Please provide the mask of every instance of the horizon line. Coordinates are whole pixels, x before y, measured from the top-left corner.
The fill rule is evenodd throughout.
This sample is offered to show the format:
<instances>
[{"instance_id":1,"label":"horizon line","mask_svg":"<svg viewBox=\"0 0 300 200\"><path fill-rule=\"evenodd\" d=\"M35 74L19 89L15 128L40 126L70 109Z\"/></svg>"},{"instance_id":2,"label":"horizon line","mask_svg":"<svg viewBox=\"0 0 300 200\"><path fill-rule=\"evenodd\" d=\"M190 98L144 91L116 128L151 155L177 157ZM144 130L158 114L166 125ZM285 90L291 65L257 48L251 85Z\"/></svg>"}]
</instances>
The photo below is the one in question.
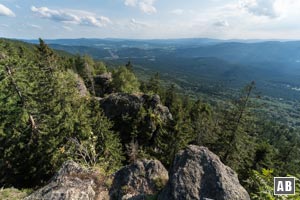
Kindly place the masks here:
<instances>
[{"instance_id":1,"label":"horizon line","mask_svg":"<svg viewBox=\"0 0 300 200\"><path fill-rule=\"evenodd\" d=\"M43 39L44 40L82 40L86 39L87 40L126 40L141 41L166 40L193 40L191 39L198 40L196 39L203 40L209 40L228 41L260 41L264 42L269 41L286 42L291 41L300 41L300 39L296 39L278 38L271 38L267 39L263 38L242 38L244 39L236 38L226 39L222 38L218 38L200 37L188 37L168 38L132 38L112 37L98 37L100 38L94 37L77 37L71 38L73 37L67 38L69 37L63 38L65 37L59 38L44 38L40 37L36 38L20 38L8 37L4 37L0 36L1 39L8 39L25 41L32 40L39 40L39 38Z\"/></svg>"}]
</instances>

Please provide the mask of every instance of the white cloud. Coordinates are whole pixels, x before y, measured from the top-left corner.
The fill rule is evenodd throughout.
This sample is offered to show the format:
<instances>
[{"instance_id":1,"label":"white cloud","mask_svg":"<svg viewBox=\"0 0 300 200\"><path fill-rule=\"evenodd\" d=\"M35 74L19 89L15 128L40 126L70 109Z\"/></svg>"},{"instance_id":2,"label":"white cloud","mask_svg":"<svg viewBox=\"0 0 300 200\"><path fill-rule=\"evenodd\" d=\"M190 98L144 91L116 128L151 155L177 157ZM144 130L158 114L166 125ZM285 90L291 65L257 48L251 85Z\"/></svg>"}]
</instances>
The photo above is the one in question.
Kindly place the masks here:
<instances>
[{"instance_id":1,"label":"white cloud","mask_svg":"<svg viewBox=\"0 0 300 200\"><path fill-rule=\"evenodd\" d=\"M275 8L275 6L276 0L240 0L240 6L246 10L250 13L254 15L261 16L265 16L271 18L275 18L280 16L280 13Z\"/></svg>"},{"instance_id":2,"label":"white cloud","mask_svg":"<svg viewBox=\"0 0 300 200\"><path fill-rule=\"evenodd\" d=\"M38 8L34 6L31 7L32 12L33 12L39 15L40 17L49 19L55 21L74 24L92 26L101 27L105 26L110 23L111 23L110 19L107 17L101 16L97 16L94 14L89 12L77 10L53 10L46 7L42 7Z\"/></svg>"},{"instance_id":3,"label":"white cloud","mask_svg":"<svg viewBox=\"0 0 300 200\"><path fill-rule=\"evenodd\" d=\"M137 20L133 18L130 20L130 24L132 28L137 28L148 27L149 25L143 22L137 21Z\"/></svg>"},{"instance_id":4,"label":"white cloud","mask_svg":"<svg viewBox=\"0 0 300 200\"><path fill-rule=\"evenodd\" d=\"M214 26L219 27L228 27L229 25L228 21L226 20L219 20L214 23L213 24Z\"/></svg>"},{"instance_id":5,"label":"white cloud","mask_svg":"<svg viewBox=\"0 0 300 200\"><path fill-rule=\"evenodd\" d=\"M28 24L28 26L29 26L36 29L40 29L41 31L42 27L41 26L33 24Z\"/></svg>"},{"instance_id":6,"label":"white cloud","mask_svg":"<svg viewBox=\"0 0 300 200\"><path fill-rule=\"evenodd\" d=\"M126 6L137 7L143 12L148 14L152 14L157 12L157 10L154 6L153 3L154 5L155 0L125 0L124 3Z\"/></svg>"},{"instance_id":7,"label":"white cloud","mask_svg":"<svg viewBox=\"0 0 300 200\"><path fill-rule=\"evenodd\" d=\"M2 4L0 4L0 16L4 16L15 17L16 15L7 7Z\"/></svg>"},{"instance_id":8,"label":"white cloud","mask_svg":"<svg viewBox=\"0 0 300 200\"><path fill-rule=\"evenodd\" d=\"M153 6L153 2L155 1L147 0L149 1L143 0L145 1L141 1L139 4L140 9L145 13L149 14L154 13L158 12L157 11L155 7Z\"/></svg>"}]
</instances>

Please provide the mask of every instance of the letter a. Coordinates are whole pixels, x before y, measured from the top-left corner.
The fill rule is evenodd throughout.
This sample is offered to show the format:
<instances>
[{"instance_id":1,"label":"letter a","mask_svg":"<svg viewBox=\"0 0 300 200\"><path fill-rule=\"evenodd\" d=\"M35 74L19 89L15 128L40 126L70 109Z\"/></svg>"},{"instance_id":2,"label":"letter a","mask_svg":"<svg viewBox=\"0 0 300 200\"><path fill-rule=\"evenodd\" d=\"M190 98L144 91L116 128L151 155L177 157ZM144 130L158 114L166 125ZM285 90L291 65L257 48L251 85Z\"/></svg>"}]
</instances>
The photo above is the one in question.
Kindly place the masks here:
<instances>
[{"instance_id":1,"label":"letter a","mask_svg":"<svg viewBox=\"0 0 300 200\"><path fill-rule=\"evenodd\" d=\"M278 181L277 190L277 192L282 191L284 191L283 181Z\"/></svg>"}]
</instances>

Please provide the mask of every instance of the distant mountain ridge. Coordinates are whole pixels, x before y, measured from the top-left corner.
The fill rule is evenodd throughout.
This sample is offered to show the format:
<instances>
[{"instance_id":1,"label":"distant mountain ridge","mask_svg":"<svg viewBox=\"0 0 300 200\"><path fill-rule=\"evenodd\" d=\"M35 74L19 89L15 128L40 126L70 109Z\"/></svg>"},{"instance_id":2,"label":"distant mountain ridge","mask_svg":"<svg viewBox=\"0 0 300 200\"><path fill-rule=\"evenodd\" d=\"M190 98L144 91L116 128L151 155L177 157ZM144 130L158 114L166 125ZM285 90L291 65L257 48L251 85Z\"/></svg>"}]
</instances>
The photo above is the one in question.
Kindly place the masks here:
<instances>
[{"instance_id":1,"label":"distant mountain ridge","mask_svg":"<svg viewBox=\"0 0 300 200\"><path fill-rule=\"evenodd\" d=\"M205 44L228 43L232 42L245 43L250 43L273 42L294 42L298 40L278 39L269 39L271 40L263 39L224 39L202 38L186 38L164 39L137 39L115 38L75 38L73 39L45 39L46 42L50 44L72 45L80 45L89 46L99 42L110 43L133 43L140 44L138 43L160 44L191 44L196 45ZM38 39L29 40L31 39L23 39L23 41L31 43L38 43Z\"/></svg>"},{"instance_id":2,"label":"distant mountain ridge","mask_svg":"<svg viewBox=\"0 0 300 200\"><path fill-rule=\"evenodd\" d=\"M288 96L294 98L300 97L300 92L296 90L291 90L287 85L298 88L300 87L300 41L274 40L270 41L266 40L224 40L204 38L166 39L139 40L129 39L115 39L111 38L103 39L91 39L84 38L80 39L67 39L45 40L52 48L66 51L73 54L87 54L96 59L106 60L108 62L116 64L123 64L131 60L135 67L137 67L154 72L159 72L193 85L206 84L218 91L217 85L223 85L228 88L240 88L248 82L253 80L257 82L258 89L265 94L281 98ZM27 40L27 42L36 43L38 40Z\"/></svg>"}]
</instances>

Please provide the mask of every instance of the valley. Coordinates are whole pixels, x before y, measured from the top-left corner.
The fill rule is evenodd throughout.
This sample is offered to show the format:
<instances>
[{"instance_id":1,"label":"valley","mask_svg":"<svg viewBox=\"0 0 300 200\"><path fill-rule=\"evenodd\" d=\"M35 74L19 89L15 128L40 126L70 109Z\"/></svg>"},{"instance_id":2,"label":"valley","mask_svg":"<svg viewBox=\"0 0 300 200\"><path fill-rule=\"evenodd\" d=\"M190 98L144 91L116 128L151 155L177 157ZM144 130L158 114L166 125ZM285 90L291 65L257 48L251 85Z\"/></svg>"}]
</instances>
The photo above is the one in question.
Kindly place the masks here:
<instances>
[{"instance_id":1,"label":"valley","mask_svg":"<svg viewBox=\"0 0 300 200\"><path fill-rule=\"evenodd\" d=\"M299 127L300 123L299 117L300 115L300 93L299 89L300 85L300 63L298 62L300 55L300 42L296 41L254 41L250 40L232 41L228 41L209 39L145 40L107 39L69 39L67 40L46 40L53 48L66 51L73 54L89 55L96 59L106 62L108 66L118 66L123 65L129 61L133 64L134 69L140 80L145 80L149 78L157 72L159 73L164 85L174 84L180 93L187 95L195 99L200 98L209 103L218 107L226 101L234 98L244 86L254 80L256 84L255 94L258 98L254 100L260 105L258 111L265 118L283 123L291 127ZM37 43L33 40L28 42Z\"/></svg>"}]
</instances>

